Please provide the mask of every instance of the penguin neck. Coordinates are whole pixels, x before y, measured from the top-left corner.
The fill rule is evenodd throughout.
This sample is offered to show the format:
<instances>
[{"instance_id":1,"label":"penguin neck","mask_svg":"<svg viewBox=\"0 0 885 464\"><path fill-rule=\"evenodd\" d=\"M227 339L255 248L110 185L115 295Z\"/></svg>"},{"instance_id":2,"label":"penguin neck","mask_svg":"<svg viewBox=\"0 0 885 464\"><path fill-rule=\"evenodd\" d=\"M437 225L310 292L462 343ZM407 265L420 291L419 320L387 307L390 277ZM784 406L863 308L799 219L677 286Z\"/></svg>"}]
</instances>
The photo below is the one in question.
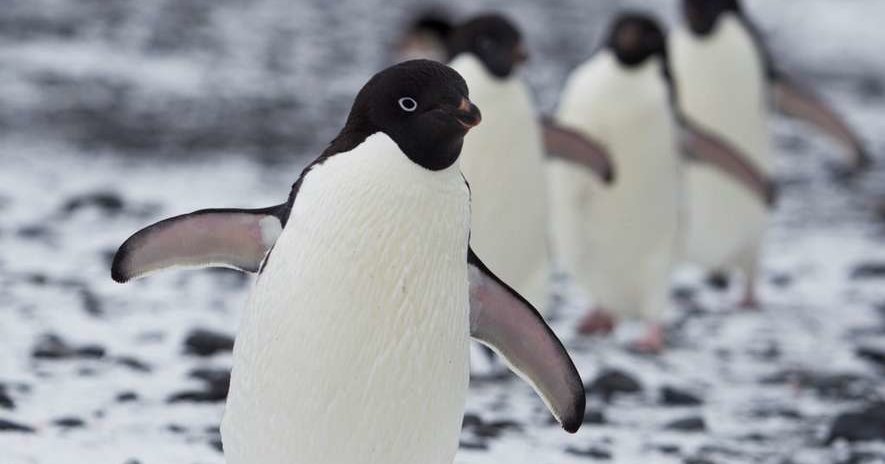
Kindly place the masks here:
<instances>
[{"instance_id":1,"label":"penguin neck","mask_svg":"<svg viewBox=\"0 0 885 464\"><path fill-rule=\"evenodd\" d=\"M347 152L352 150L361 144L370 136L380 131L375 127L364 117L357 114L351 114L345 126L322 153L321 158L327 158L336 154Z\"/></svg>"}]
</instances>

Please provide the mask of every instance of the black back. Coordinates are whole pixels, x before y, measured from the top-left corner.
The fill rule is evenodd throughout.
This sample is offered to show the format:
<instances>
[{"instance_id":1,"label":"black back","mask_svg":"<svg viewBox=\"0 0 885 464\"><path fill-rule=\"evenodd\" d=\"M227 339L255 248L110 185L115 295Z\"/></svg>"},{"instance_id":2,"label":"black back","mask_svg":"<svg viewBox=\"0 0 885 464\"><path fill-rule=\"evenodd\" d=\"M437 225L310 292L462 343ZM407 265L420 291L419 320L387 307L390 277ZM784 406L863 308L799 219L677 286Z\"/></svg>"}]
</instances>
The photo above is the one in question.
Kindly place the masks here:
<instances>
[{"instance_id":1,"label":"black back","mask_svg":"<svg viewBox=\"0 0 885 464\"><path fill-rule=\"evenodd\" d=\"M487 14L476 17L457 27L452 31L448 45L449 58L451 59L462 53L470 53L479 58L489 72L496 77L504 79L510 76L519 64L526 60L526 54L521 34L513 22L498 14Z\"/></svg>"}]
</instances>

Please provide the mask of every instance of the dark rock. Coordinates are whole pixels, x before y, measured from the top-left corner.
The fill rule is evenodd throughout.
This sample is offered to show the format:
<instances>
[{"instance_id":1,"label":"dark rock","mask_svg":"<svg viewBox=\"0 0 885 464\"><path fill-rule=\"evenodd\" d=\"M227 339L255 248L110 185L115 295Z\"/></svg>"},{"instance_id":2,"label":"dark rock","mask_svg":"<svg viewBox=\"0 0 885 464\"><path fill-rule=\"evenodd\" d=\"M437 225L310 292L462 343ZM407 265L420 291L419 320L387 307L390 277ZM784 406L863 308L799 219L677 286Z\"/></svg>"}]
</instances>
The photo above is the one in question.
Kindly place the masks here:
<instances>
[{"instance_id":1,"label":"dark rock","mask_svg":"<svg viewBox=\"0 0 885 464\"><path fill-rule=\"evenodd\" d=\"M126 356L122 356L117 358L116 358L115 362L120 365L139 372L148 373L152 371L152 367L145 362L135 358Z\"/></svg>"},{"instance_id":2,"label":"dark rock","mask_svg":"<svg viewBox=\"0 0 885 464\"><path fill-rule=\"evenodd\" d=\"M815 372L803 370L786 370L761 379L761 384L774 385L783 385L788 384L796 388L813 390L819 396L826 399L851 401L867 399L875 392L876 381L870 378L850 373L839 374Z\"/></svg>"},{"instance_id":3,"label":"dark rock","mask_svg":"<svg viewBox=\"0 0 885 464\"><path fill-rule=\"evenodd\" d=\"M688 457L683 460L684 464L718 464L712 460L705 457Z\"/></svg>"},{"instance_id":4,"label":"dark rock","mask_svg":"<svg viewBox=\"0 0 885 464\"><path fill-rule=\"evenodd\" d=\"M589 394L601 396L606 401L608 401L618 394L634 394L642 391L642 385L631 375L619 370L604 370L588 385L584 388Z\"/></svg>"},{"instance_id":5,"label":"dark rock","mask_svg":"<svg viewBox=\"0 0 885 464\"><path fill-rule=\"evenodd\" d=\"M800 420L804 417L801 412L793 408L785 407L767 407L761 408L755 410L750 413L751 416L758 419L766 419L779 418L791 420Z\"/></svg>"},{"instance_id":6,"label":"dark rock","mask_svg":"<svg viewBox=\"0 0 885 464\"><path fill-rule=\"evenodd\" d=\"M470 432L479 439L492 439L497 438L506 431L521 431L521 426L517 422L506 420L491 421L487 422L477 415L468 412L464 417L462 424L462 429Z\"/></svg>"},{"instance_id":7,"label":"dark rock","mask_svg":"<svg viewBox=\"0 0 885 464\"><path fill-rule=\"evenodd\" d=\"M841 414L832 422L826 442L830 444L837 440L843 439L850 442L871 441L885 441L885 403L870 404L862 409Z\"/></svg>"},{"instance_id":8,"label":"dark rock","mask_svg":"<svg viewBox=\"0 0 885 464\"><path fill-rule=\"evenodd\" d=\"M190 354L205 357L211 356L217 353L232 351L234 343L234 338L228 335L203 329L194 329L186 338L184 342L185 346L185 351Z\"/></svg>"},{"instance_id":9,"label":"dark rock","mask_svg":"<svg viewBox=\"0 0 885 464\"><path fill-rule=\"evenodd\" d=\"M105 349L97 345L85 345L78 347L73 346L64 341L61 337L53 334L43 336L34 348L31 355L36 359L54 360L75 359L102 359L105 355Z\"/></svg>"},{"instance_id":10,"label":"dark rock","mask_svg":"<svg viewBox=\"0 0 885 464\"><path fill-rule=\"evenodd\" d=\"M100 298L90 289L84 286L79 291L79 295L85 311L92 316L99 316L104 315L103 304Z\"/></svg>"},{"instance_id":11,"label":"dark rock","mask_svg":"<svg viewBox=\"0 0 885 464\"><path fill-rule=\"evenodd\" d=\"M84 420L76 417L63 417L65 418L60 418L53 421L52 424L62 428L80 428L85 426L86 424Z\"/></svg>"},{"instance_id":12,"label":"dark rock","mask_svg":"<svg viewBox=\"0 0 885 464\"><path fill-rule=\"evenodd\" d=\"M885 369L885 349L878 348L872 347L858 347L855 352L857 356L870 362L875 364L879 367Z\"/></svg>"},{"instance_id":13,"label":"dark rock","mask_svg":"<svg viewBox=\"0 0 885 464\"><path fill-rule=\"evenodd\" d=\"M458 446L462 449L476 451L487 451L488 447L487 443L479 441L474 442L468 441L461 441Z\"/></svg>"},{"instance_id":14,"label":"dark rock","mask_svg":"<svg viewBox=\"0 0 885 464\"><path fill-rule=\"evenodd\" d=\"M851 278L856 280L875 279L881 279L885 278L885 263L864 263L855 267L851 274Z\"/></svg>"},{"instance_id":15,"label":"dark rock","mask_svg":"<svg viewBox=\"0 0 885 464\"><path fill-rule=\"evenodd\" d=\"M15 409L15 404L12 398L7 389L7 385L0 383L0 408L10 410Z\"/></svg>"},{"instance_id":16,"label":"dark rock","mask_svg":"<svg viewBox=\"0 0 885 464\"><path fill-rule=\"evenodd\" d=\"M771 277L770 282L775 286L780 288L784 288L788 287L793 283L794 279L791 275L783 273L779 273Z\"/></svg>"},{"instance_id":17,"label":"dark rock","mask_svg":"<svg viewBox=\"0 0 885 464\"><path fill-rule=\"evenodd\" d=\"M703 418L699 417L690 417L681 419L669 423L663 427L667 430L671 430L685 432L702 432L706 431L706 424Z\"/></svg>"},{"instance_id":18,"label":"dark rock","mask_svg":"<svg viewBox=\"0 0 885 464\"><path fill-rule=\"evenodd\" d=\"M599 410L586 410L584 417L583 424L594 425L602 425L608 423L604 413Z\"/></svg>"},{"instance_id":19,"label":"dark rock","mask_svg":"<svg viewBox=\"0 0 885 464\"><path fill-rule=\"evenodd\" d=\"M115 215L120 213L125 207L125 203L117 193L113 192L92 192L74 196L62 206L62 211L68 215L87 208L94 208L99 210L108 215Z\"/></svg>"},{"instance_id":20,"label":"dark rock","mask_svg":"<svg viewBox=\"0 0 885 464\"><path fill-rule=\"evenodd\" d=\"M204 386L204 390L193 390L176 393L168 398L168 402L172 403L183 402L220 402L226 400L227 395L230 383L230 371L225 369L198 369L190 372L190 377L203 381Z\"/></svg>"},{"instance_id":21,"label":"dark rock","mask_svg":"<svg viewBox=\"0 0 885 464\"><path fill-rule=\"evenodd\" d=\"M566 449L567 453L578 456L587 457L593 460L602 460L604 461L612 459L612 455L609 451L599 448L595 447L591 447L587 449L580 449L572 447Z\"/></svg>"},{"instance_id":22,"label":"dark rock","mask_svg":"<svg viewBox=\"0 0 885 464\"><path fill-rule=\"evenodd\" d=\"M677 407L684 406L695 406L703 404L703 402L697 395L668 386L661 387L661 404L665 406L673 406Z\"/></svg>"},{"instance_id":23,"label":"dark rock","mask_svg":"<svg viewBox=\"0 0 885 464\"><path fill-rule=\"evenodd\" d=\"M141 461L140 461L136 459L130 459L126 461L125 460L124 464L142 464Z\"/></svg>"},{"instance_id":24,"label":"dark rock","mask_svg":"<svg viewBox=\"0 0 885 464\"><path fill-rule=\"evenodd\" d=\"M186 432L187 428L178 424L171 424L166 427L168 431L169 431L174 434L182 434Z\"/></svg>"},{"instance_id":25,"label":"dark rock","mask_svg":"<svg viewBox=\"0 0 885 464\"><path fill-rule=\"evenodd\" d=\"M663 444L657 446L657 450L664 454L673 455L680 454L681 450L680 446L671 444Z\"/></svg>"},{"instance_id":26,"label":"dark rock","mask_svg":"<svg viewBox=\"0 0 885 464\"><path fill-rule=\"evenodd\" d=\"M128 391L119 393L116 397L116 401L122 403L133 402L139 400L139 396L136 392Z\"/></svg>"},{"instance_id":27,"label":"dark rock","mask_svg":"<svg viewBox=\"0 0 885 464\"><path fill-rule=\"evenodd\" d=\"M215 450L220 453L223 453L223 443L220 437L212 438L209 442L210 447L211 447Z\"/></svg>"},{"instance_id":28,"label":"dark rock","mask_svg":"<svg viewBox=\"0 0 885 464\"><path fill-rule=\"evenodd\" d=\"M16 233L21 238L35 240L48 240L54 237L54 233L48 226L41 224L35 224L37 225L24 226L18 229Z\"/></svg>"},{"instance_id":29,"label":"dark rock","mask_svg":"<svg viewBox=\"0 0 885 464\"><path fill-rule=\"evenodd\" d=\"M35 429L29 426L25 425L15 422L0 418L0 433L7 432L30 433L35 433Z\"/></svg>"}]
</instances>

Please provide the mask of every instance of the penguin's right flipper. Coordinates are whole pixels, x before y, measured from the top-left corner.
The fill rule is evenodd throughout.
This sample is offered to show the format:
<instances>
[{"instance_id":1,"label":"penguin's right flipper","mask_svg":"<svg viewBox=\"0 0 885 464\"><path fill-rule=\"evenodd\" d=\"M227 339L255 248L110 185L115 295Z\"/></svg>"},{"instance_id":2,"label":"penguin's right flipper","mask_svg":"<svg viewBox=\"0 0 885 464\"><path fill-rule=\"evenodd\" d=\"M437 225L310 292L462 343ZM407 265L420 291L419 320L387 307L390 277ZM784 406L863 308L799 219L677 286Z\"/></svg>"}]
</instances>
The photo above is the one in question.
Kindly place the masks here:
<instances>
[{"instance_id":1,"label":"penguin's right flipper","mask_svg":"<svg viewBox=\"0 0 885 464\"><path fill-rule=\"evenodd\" d=\"M266 255L282 231L286 204L273 207L252 210L242 209L211 209L198 211L164 220L141 230L128 239L117 251L112 266L112 276L115 281L123 283L169 267L228 267L248 272L257 272Z\"/></svg>"},{"instance_id":2,"label":"penguin's right flipper","mask_svg":"<svg viewBox=\"0 0 885 464\"><path fill-rule=\"evenodd\" d=\"M857 170L861 170L867 167L871 161L864 144L859 137L839 115L809 90L801 88L789 79L779 74L774 78L773 87L775 104L778 110L785 114L805 121L815 126L836 140L845 147L853 157L853 167Z\"/></svg>"},{"instance_id":3,"label":"penguin's right flipper","mask_svg":"<svg viewBox=\"0 0 885 464\"><path fill-rule=\"evenodd\" d=\"M717 168L752 192L767 206L772 207L776 200L776 187L774 182L752 164L745 155L729 144L683 119L682 142L683 148L692 160L705 162Z\"/></svg>"},{"instance_id":4,"label":"penguin's right flipper","mask_svg":"<svg viewBox=\"0 0 885 464\"><path fill-rule=\"evenodd\" d=\"M542 118L541 122L542 126L545 149L548 155L583 165L595 172L607 185L615 180L615 172L614 165L609 154L603 146L578 132L560 125L548 118Z\"/></svg>"},{"instance_id":5,"label":"penguin's right flipper","mask_svg":"<svg viewBox=\"0 0 885 464\"><path fill-rule=\"evenodd\" d=\"M571 358L559 340L534 307L511 288L494 275L470 248L468 256L468 266L470 282L470 316L471 336L501 355L513 371L529 383L541 397L553 415L566 431L573 433L582 425L585 409L585 392L581 378Z\"/></svg>"}]
</instances>

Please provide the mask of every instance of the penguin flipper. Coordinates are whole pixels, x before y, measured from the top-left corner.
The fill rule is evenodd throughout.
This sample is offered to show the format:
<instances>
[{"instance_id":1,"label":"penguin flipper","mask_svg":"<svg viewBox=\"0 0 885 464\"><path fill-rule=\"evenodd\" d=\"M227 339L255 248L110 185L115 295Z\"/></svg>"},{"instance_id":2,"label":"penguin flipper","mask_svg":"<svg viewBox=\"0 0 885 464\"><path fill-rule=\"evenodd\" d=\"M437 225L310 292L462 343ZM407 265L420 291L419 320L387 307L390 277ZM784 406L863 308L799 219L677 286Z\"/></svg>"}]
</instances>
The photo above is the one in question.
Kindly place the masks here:
<instances>
[{"instance_id":1,"label":"penguin flipper","mask_svg":"<svg viewBox=\"0 0 885 464\"><path fill-rule=\"evenodd\" d=\"M243 209L211 209L198 211L164 220L140 230L124 242L115 255L112 267L112 278L120 284L169 267L229 267L248 272L257 272L264 258L282 231L285 204L269 208L249 210Z\"/></svg>"},{"instance_id":2,"label":"penguin flipper","mask_svg":"<svg viewBox=\"0 0 885 464\"><path fill-rule=\"evenodd\" d=\"M691 160L705 162L714 166L755 194L766 206L772 207L776 200L776 187L774 182L752 164L745 155L729 144L717 137L683 120L682 140L683 148Z\"/></svg>"},{"instance_id":3,"label":"penguin flipper","mask_svg":"<svg viewBox=\"0 0 885 464\"><path fill-rule=\"evenodd\" d=\"M470 248L468 255L468 265L470 281L470 308L471 336L501 355L513 371L529 383L541 397L553 415L566 431L574 434L582 424L585 410L585 392L581 378L571 358L559 340L535 308L527 301L492 273Z\"/></svg>"},{"instance_id":4,"label":"penguin flipper","mask_svg":"<svg viewBox=\"0 0 885 464\"><path fill-rule=\"evenodd\" d=\"M812 124L846 147L853 159L853 168L858 171L862 170L870 165L871 159L862 140L839 115L812 92L797 85L789 79L780 75L774 79L773 88L775 106L780 112Z\"/></svg>"},{"instance_id":5,"label":"penguin flipper","mask_svg":"<svg viewBox=\"0 0 885 464\"><path fill-rule=\"evenodd\" d=\"M601 144L576 131L562 126L547 117L541 120L544 144L548 156L555 157L583 165L593 171L607 184L613 183L615 176L614 165L609 154Z\"/></svg>"}]
</instances>

